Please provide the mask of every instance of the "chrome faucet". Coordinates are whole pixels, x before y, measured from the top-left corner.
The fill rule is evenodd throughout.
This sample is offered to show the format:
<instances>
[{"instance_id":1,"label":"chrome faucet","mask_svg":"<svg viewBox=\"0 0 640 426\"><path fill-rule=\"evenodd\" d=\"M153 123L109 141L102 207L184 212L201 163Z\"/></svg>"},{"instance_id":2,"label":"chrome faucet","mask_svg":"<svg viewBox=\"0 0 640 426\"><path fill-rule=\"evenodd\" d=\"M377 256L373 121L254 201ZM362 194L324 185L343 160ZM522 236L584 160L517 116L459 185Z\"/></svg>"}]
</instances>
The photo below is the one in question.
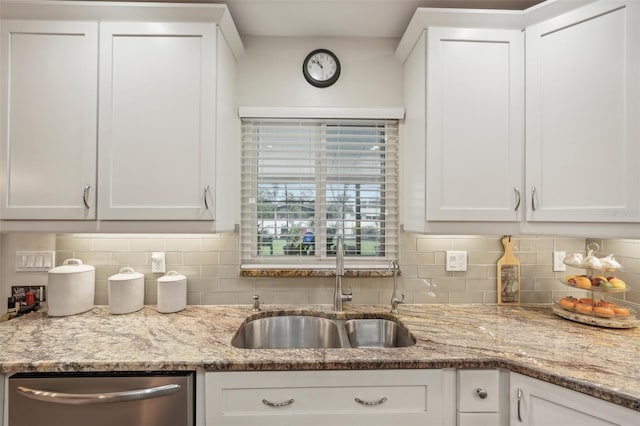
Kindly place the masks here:
<instances>
[{"instance_id":1,"label":"chrome faucet","mask_svg":"<svg viewBox=\"0 0 640 426\"><path fill-rule=\"evenodd\" d=\"M399 268L399 266L396 261L391 261L389 266L389 270L393 269L393 292L391 298L391 314L399 314L398 308L398 304L405 304L405 295L403 292L401 300L397 298L397 275Z\"/></svg>"},{"instance_id":2,"label":"chrome faucet","mask_svg":"<svg viewBox=\"0 0 640 426\"><path fill-rule=\"evenodd\" d=\"M336 240L336 283L334 291L334 300L333 311L343 311L343 301L352 301L352 290L350 286L349 293L342 293L342 278L344 275L344 261L343 238L342 236L338 236Z\"/></svg>"}]
</instances>

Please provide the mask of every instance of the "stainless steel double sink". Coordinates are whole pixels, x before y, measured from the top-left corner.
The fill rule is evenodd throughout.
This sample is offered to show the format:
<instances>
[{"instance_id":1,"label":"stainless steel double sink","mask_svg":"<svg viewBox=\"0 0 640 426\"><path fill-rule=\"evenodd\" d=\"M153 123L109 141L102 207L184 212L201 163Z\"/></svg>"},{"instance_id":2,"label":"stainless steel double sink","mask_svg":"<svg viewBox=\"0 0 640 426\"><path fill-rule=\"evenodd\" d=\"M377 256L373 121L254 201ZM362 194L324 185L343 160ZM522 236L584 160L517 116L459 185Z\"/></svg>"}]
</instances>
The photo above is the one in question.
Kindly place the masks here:
<instances>
[{"instance_id":1,"label":"stainless steel double sink","mask_svg":"<svg viewBox=\"0 0 640 426\"><path fill-rule=\"evenodd\" d=\"M235 347L249 349L320 348L372 348L407 347L415 344L416 340L406 327L396 320L381 318L336 319L310 315L281 315L253 319L242 324L232 339L231 344Z\"/></svg>"}]
</instances>

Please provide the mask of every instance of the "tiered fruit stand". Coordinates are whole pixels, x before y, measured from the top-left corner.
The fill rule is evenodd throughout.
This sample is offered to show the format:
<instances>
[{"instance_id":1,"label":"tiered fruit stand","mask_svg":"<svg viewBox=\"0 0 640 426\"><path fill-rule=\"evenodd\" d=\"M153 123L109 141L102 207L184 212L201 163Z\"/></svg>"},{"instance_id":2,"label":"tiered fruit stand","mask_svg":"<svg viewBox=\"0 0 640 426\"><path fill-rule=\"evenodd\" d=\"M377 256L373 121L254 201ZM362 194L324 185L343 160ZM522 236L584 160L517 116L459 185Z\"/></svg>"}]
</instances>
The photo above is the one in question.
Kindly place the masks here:
<instances>
[{"instance_id":1,"label":"tiered fruit stand","mask_svg":"<svg viewBox=\"0 0 640 426\"><path fill-rule=\"evenodd\" d=\"M575 299L568 297L554 299L552 309L555 314L563 318L580 323L610 328L636 328L640 323L636 317L638 313L635 309L626 305L625 302L617 299L613 302L604 303L604 298L607 294L622 293L630 290L626 283L622 282L623 287L614 287L608 283L610 280L618 284L622 281L611 276L620 268L610 266L597 269L587 266L581 266L564 261L568 266L577 267L586 270L584 275L569 276L559 281L565 285L574 289L588 291L591 297L580 299ZM605 279L607 285L592 285L586 286L575 283L575 277L586 277L590 282L594 282L594 277L603 277L595 280L596 283ZM607 310L600 312L595 308L602 304L609 305L615 312ZM594 256L598 249L596 244L591 244L588 256ZM577 301L573 306L569 303L573 300Z\"/></svg>"}]
</instances>

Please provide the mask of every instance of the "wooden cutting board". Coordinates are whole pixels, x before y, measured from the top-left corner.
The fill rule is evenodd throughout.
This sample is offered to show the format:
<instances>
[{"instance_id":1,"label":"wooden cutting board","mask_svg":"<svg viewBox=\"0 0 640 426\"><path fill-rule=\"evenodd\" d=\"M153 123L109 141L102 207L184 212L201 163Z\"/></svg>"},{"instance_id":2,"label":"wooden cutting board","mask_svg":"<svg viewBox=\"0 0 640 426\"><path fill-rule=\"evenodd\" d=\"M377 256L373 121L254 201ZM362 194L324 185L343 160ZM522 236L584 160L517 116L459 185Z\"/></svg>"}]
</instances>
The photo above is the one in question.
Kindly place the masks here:
<instances>
[{"instance_id":1,"label":"wooden cutting board","mask_svg":"<svg viewBox=\"0 0 640 426\"><path fill-rule=\"evenodd\" d=\"M503 236L502 243L504 247L504 255L497 261L497 282L498 304L505 305L520 304L520 291L521 287L520 270L520 262L514 254L513 249L514 242L511 236Z\"/></svg>"}]
</instances>

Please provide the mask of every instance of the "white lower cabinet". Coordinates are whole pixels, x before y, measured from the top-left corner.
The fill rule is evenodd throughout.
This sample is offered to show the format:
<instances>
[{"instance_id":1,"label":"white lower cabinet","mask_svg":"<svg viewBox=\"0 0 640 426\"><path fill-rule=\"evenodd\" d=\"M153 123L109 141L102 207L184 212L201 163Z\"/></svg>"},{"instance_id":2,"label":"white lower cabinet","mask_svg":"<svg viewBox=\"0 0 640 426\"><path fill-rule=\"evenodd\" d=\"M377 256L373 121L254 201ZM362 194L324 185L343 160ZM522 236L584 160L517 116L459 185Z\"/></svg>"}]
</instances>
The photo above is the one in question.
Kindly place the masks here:
<instances>
[{"instance_id":1,"label":"white lower cabinet","mask_svg":"<svg viewBox=\"0 0 640 426\"><path fill-rule=\"evenodd\" d=\"M640 423L640 412L596 398L552 384L515 373L510 373L510 426L592 426L615 425L636 425Z\"/></svg>"},{"instance_id":2,"label":"white lower cabinet","mask_svg":"<svg viewBox=\"0 0 640 426\"><path fill-rule=\"evenodd\" d=\"M7 419L5 419L4 414L4 409L5 401L4 394L5 376L0 374L0 425L6 425L7 423Z\"/></svg>"},{"instance_id":3,"label":"white lower cabinet","mask_svg":"<svg viewBox=\"0 0 640 426\"><path fill-rule=\"evenodd\" d=\"M502 399L501 386L501 371L497 370L458 369L457 380L457 426L496 426L504 424L501 420L500 408Z\"/></svg>"},{"instance_id":4,"label":"white lower cabinet","mask_svg":"<svg viewBox=\"0 0 640 426\"><path fill-rule=\"evenodd\" d=\"M275 426L298 425L350 425L383 426L396 424L446 426L455 424L455 370L373 370L332 371L247 372L214 372L206 374L205 394L206 426L241 425L271 425Z\"/></svg>"}]
</instances>

